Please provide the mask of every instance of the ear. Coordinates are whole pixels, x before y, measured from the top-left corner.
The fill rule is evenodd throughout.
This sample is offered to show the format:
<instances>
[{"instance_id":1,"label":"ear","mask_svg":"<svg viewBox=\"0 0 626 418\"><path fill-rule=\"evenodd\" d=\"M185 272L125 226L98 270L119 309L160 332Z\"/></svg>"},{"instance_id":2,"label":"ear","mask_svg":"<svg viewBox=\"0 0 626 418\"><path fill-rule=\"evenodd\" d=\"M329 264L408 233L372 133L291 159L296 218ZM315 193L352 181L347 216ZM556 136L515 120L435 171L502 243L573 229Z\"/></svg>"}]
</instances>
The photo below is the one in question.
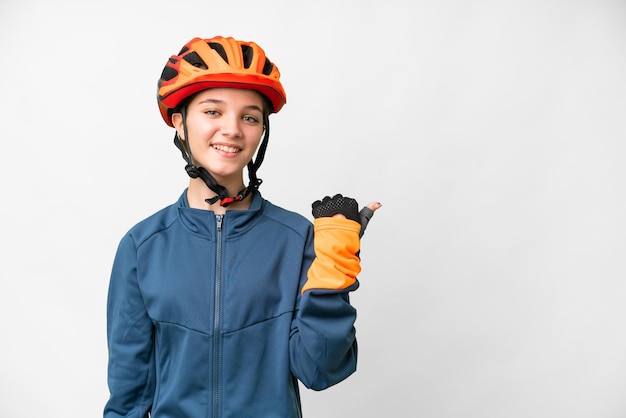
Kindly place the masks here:
<instances>
[{"instance_id":1,"label":"ear","mask_svg":"<svg viewBox=\"0 0 626 418\"><path fill-rule=\"evenodd\" d=\"M179 137L184 140L183 118L181 113L173 113L171 117L172 123L177 132Z\"/></svg>"}]
</instances>

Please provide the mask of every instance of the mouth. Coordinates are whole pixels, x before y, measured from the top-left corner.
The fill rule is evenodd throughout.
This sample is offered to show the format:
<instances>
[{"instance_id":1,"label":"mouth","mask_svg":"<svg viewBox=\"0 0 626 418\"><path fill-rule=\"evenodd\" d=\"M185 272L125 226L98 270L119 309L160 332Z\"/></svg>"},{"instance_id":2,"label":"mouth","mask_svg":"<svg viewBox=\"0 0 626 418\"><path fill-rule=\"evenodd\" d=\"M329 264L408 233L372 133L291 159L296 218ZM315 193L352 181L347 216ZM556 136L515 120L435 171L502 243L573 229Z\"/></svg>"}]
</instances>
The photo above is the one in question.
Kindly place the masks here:
<instances>
[{"instance_id":1,"label":"mouth","mask_svg":"<svg viewBox=\"0 0 626 418\"><path fill-rule=\"evenodd\" d=\"M236 153L241 152L241 148L230 146L219 144L215 144L211 146L213 147L212 148L223 152L230 153Z\"/></svg>"}]
</instances>

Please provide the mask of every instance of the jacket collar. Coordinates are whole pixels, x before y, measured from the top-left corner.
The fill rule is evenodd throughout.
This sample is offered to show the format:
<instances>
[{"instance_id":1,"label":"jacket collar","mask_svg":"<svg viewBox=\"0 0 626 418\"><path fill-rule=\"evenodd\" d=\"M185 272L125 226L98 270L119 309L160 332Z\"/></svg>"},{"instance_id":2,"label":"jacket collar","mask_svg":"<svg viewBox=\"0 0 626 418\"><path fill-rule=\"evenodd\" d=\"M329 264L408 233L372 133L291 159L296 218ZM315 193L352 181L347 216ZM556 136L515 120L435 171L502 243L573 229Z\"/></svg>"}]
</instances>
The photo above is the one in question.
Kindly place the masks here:
<instances>
[{"instance_id":1,"label":"jacket collar","mask_svg":"<svg viewBox=\"0 0 626 418\"><path fill-rule=\"evenodd\" d=\"M187 190L186 188L177 201L178 216L183 226L191 232L214 240L217 233L217 217L213 211L207 210L197 209L189 207L187 197ZM234 236L242 234L252 227L260 217L264 205L262 197L257 190L249 196L251 203L249 209L245 210L227 210L223 217L222 228L223 233L229 236Z\"/></svg>"}]
</instances>

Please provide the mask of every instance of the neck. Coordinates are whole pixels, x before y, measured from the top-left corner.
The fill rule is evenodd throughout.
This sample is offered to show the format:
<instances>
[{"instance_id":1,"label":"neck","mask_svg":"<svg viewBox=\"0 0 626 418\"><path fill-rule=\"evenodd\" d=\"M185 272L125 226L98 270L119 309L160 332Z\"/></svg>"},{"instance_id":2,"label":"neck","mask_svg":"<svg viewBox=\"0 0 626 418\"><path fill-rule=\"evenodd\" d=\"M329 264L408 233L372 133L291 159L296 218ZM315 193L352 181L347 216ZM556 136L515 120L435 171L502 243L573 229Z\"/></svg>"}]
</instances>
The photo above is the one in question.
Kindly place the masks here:
<instances>
[{"instance_id":1,"label":"neck","mask_svg":"<svg viewBox=\"0 0 626 418\"><path fill-rule=\"evenodd\" d=\"M191 208L209 210L217 214L222 214L229 210L245 210L249 208L250 204L251 196L246 197L244 200L232 203L227 207L221 207L219 199L215 204L210 204L205 200L216 196L216 193L209 188L200 178L190 178L187 194L188 203ZM229 196L233 197L246 186L241 182L236 182L230 185L222 184L229 191Z\"/></svg>"}]
</instances>

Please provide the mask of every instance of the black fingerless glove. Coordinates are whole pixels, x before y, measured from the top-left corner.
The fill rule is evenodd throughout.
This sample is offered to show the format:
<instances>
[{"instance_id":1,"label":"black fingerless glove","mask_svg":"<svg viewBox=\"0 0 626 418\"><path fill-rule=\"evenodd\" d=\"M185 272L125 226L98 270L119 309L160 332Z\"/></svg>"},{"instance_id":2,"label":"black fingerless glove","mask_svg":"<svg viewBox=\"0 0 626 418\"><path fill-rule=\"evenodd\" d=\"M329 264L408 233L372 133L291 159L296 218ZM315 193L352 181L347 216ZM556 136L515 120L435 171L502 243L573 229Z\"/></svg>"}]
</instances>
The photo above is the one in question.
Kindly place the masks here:
<instances>
[{"instance_id":1,"label":"black fingerless glove","mask_svg":"<svg viewBox=\"0 0 626 418\"><path fill-rule=\"evenodd\" d=\"M353 220L361 224L361 218L359 214L357 201L353 198L345 197L340 194L336 194L332 198L328 196L324 197L322 201L318 200L312 203L312 213L314 218L327 217L332 217L333 215L340 214L344 215L348 219Z\"/></svg>"}]
</instances>

